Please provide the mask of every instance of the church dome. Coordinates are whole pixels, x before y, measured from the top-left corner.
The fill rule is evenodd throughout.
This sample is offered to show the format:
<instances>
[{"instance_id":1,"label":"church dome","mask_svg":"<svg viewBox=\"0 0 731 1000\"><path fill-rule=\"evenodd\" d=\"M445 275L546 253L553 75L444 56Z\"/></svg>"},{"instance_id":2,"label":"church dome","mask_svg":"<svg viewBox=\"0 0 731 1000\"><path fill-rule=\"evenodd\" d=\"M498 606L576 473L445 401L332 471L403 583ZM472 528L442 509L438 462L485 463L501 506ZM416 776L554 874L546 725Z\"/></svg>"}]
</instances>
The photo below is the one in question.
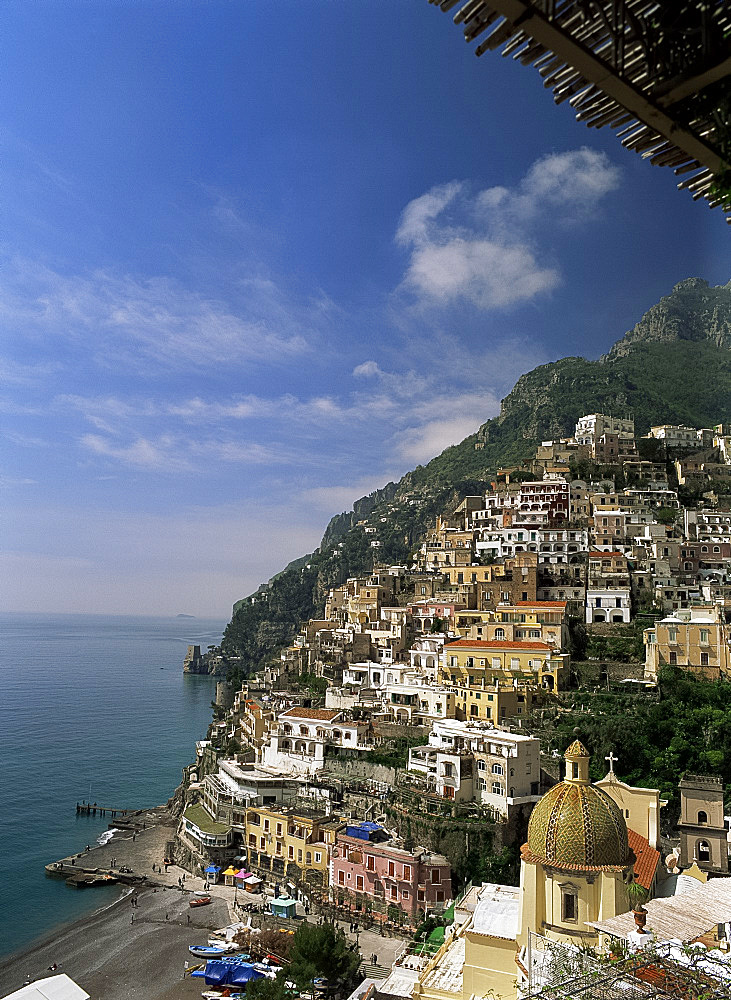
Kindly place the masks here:
<instances>
[{"instance_id":1,"label":"church dome","mask_svg":"<svg viewBox=\"0 0 731 1000\"><path fill-rule=\"evenodd\" d=\"M623 869L631 862L626 823L619 808L608 794L588 781L589 754L577 739L565 753L567 765L566 778L549 790L536 805L530 818L528 829L528 841L523 850L524 859L535 863L545 863L559 868L604 869Z\"/></svg>"}]
</instances>

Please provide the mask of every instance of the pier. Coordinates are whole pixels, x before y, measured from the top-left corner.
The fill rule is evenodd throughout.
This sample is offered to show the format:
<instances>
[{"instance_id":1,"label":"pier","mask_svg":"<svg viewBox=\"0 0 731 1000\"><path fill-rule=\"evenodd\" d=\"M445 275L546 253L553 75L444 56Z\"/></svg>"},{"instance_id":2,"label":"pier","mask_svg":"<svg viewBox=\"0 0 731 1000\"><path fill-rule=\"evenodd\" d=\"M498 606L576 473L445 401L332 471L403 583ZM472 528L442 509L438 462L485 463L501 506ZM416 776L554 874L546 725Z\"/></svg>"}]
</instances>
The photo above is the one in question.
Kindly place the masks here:
<instances>
[{"instance_id":1,"label":"pier","mask_svg":"<svg viewBox=\"0 0 731 1000\"><path fill-rule=\"evenodd\" d=\"M134 810L127 808L104 806L99 805L96 803L89 803L85 802L76 802L76 815L92 815L109 816L113 818L127 815L140 810Z\"/></svg>"}]
</instances>

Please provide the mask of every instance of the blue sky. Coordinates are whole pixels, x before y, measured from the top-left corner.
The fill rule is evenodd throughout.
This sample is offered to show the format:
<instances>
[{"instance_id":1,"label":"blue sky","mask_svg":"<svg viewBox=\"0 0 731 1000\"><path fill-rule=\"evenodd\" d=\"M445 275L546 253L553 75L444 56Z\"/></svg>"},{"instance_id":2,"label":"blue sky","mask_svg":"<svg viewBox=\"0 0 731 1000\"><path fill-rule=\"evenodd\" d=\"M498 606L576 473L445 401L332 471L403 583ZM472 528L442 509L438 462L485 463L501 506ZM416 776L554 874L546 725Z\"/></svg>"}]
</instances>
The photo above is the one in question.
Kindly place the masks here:
<instances>
[{"instance_id":1,"label":"blue sky","mask_svg":"<svg viewBox=\"0 0 731 1000\"><path fill-rule=\"evenodd\" d=\"M599 356L679 279L696 274L717 285L730 279L725 218L675 190L675 177L624 151L611 134L577 125L568 106L556 107L535 73L492 53L477 59L449 18L423 0L336 0L81 2L5 0L0 17L5 44L0 121L2 128L3 214L0 283L2 399L2 602L6 609L228 615L231 605L293 558L315 547L330 516L478 428L523 371L565 355Z\"/></svg>"}]
</instances>

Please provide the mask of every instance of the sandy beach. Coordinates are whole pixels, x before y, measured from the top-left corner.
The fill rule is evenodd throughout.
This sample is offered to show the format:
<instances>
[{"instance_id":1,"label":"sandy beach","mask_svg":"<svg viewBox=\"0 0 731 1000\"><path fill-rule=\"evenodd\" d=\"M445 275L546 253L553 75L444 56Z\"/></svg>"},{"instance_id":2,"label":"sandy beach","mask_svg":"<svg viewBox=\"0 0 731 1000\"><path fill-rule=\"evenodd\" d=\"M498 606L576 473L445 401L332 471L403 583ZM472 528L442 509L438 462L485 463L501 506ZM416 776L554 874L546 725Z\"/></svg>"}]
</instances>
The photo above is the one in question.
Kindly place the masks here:
<instances>
[{"instance_id":1,"label":"sandy beach","mask_svg":"<svg viewBox=\"0 0 731 1000\"><path fill-rule=\"evenodd\" d=\"M204 981L183 976L186 961L190 966L197 961L188 951L189 944L205 944L210 931L234 922L235 888L222 885L211 886L207 893L214 899L211 905L191 909L189 900L204 889L203 878L190 876L177 866L163 867L165 845L174 837L176 822L164 807L139 813L136 818L146 827L139 832L119 831L106 845L92 847L73 856L79 868L108 868L125 866L149 881L140 887L121 886L118 900L84 918L62 926L18 954L0 961L0 998L28 982L51 975L50 967L55 963L59 972L65 972L89 993L93 1000L176 1000L201 996ZM378 954L380 964L389 967L403 943L399 938L384 938L373 932L360 932L360 949L364 955ZM67 890L94 893L94 888L79 890ZM162 864L163 872L152 871ZM185 873L183 888L178 883Z\"/></svg>"},{"instance_id":2,"label":"sandy beach","mask_svg":"<svg viewBox=\"0 0 731 1000\"><path fill-rule=\"evenodd\" d=\"M137 997L156 998L200 997L200 980L183 979L184 963L195 961L188 951L189 944L205 943L209 930L229 924L233 889L219 885L212 888L213 903L207 907L191 908L188 900L203 887L202 879L187 877L184 891L177 886L183 871L171 865L167 874L153 874L152 866L162 862L166 842L174 836L175 822L163 808L144 814L146 829L134 836L127 831L77 858L78 866L110 868L112 859L158 884L135 889L121 885L119 898L109 906L71 924L65 925L24 951L0 962L0 996L5 996L28 981L50 976L49 967L56 963L59 972L65 972L97 1000L124 1000ZM67 891L94 892L94 888Z\"/></svg>"}]
</instances>

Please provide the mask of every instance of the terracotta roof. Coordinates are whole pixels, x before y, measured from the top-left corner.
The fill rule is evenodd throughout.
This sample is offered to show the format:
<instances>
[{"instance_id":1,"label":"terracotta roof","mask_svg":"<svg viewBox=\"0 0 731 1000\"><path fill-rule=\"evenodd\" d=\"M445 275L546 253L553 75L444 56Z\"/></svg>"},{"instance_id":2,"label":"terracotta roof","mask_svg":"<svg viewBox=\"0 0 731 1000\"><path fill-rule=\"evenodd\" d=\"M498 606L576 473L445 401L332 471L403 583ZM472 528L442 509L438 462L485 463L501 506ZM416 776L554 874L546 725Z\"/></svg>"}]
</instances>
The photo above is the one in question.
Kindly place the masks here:
<instances>
[{"instance_id":1,"label":"terracotta roof","mask_svg":"<svg viewBox=\"0 0 731 1000\"><path fill-rule=\"evenodd\" d=\"M651 887L661 856L659 851L655 850L643 836L628 828L628 839L629 845L635 856L634 870L636 881L644 888L649 891Z\"/></svg>"},{"instance_id":2,"label":"terracotta roof","mask_svg":"<svg viewBox=\"0 0 731 1000\"><path fill-rule=\"evenodd\" d=\"M294 707L281 714L279 718L291 717L321 721L334 721L340 714L338 710L317 709L313 709Z\"/></svg>"},{"instance_id":3,"label":"terracotta roof","mask_svg":"<svg viewBox=\"0 0 731 1000\"><path fill-rule=\"evenodd\" d=\"M540 642L526 642L503 640L479 640L461 639L445 644L445 649L455 647L466 648L489 649L503 649L505 648L523 650L540 650L544 651L553 649L550 645Z\"/></svg>"},{"instance_id":4,"label":"terracotta roof","mask_svg":"<svg viewBox=\"0 0 731 1000\"><path fill-rule=\"evenodd\" d=\"M565 608L567 602L563 601L516 601L514 606L545 608L553 607L558 608Z\"/></svg>"}]
</instances>

